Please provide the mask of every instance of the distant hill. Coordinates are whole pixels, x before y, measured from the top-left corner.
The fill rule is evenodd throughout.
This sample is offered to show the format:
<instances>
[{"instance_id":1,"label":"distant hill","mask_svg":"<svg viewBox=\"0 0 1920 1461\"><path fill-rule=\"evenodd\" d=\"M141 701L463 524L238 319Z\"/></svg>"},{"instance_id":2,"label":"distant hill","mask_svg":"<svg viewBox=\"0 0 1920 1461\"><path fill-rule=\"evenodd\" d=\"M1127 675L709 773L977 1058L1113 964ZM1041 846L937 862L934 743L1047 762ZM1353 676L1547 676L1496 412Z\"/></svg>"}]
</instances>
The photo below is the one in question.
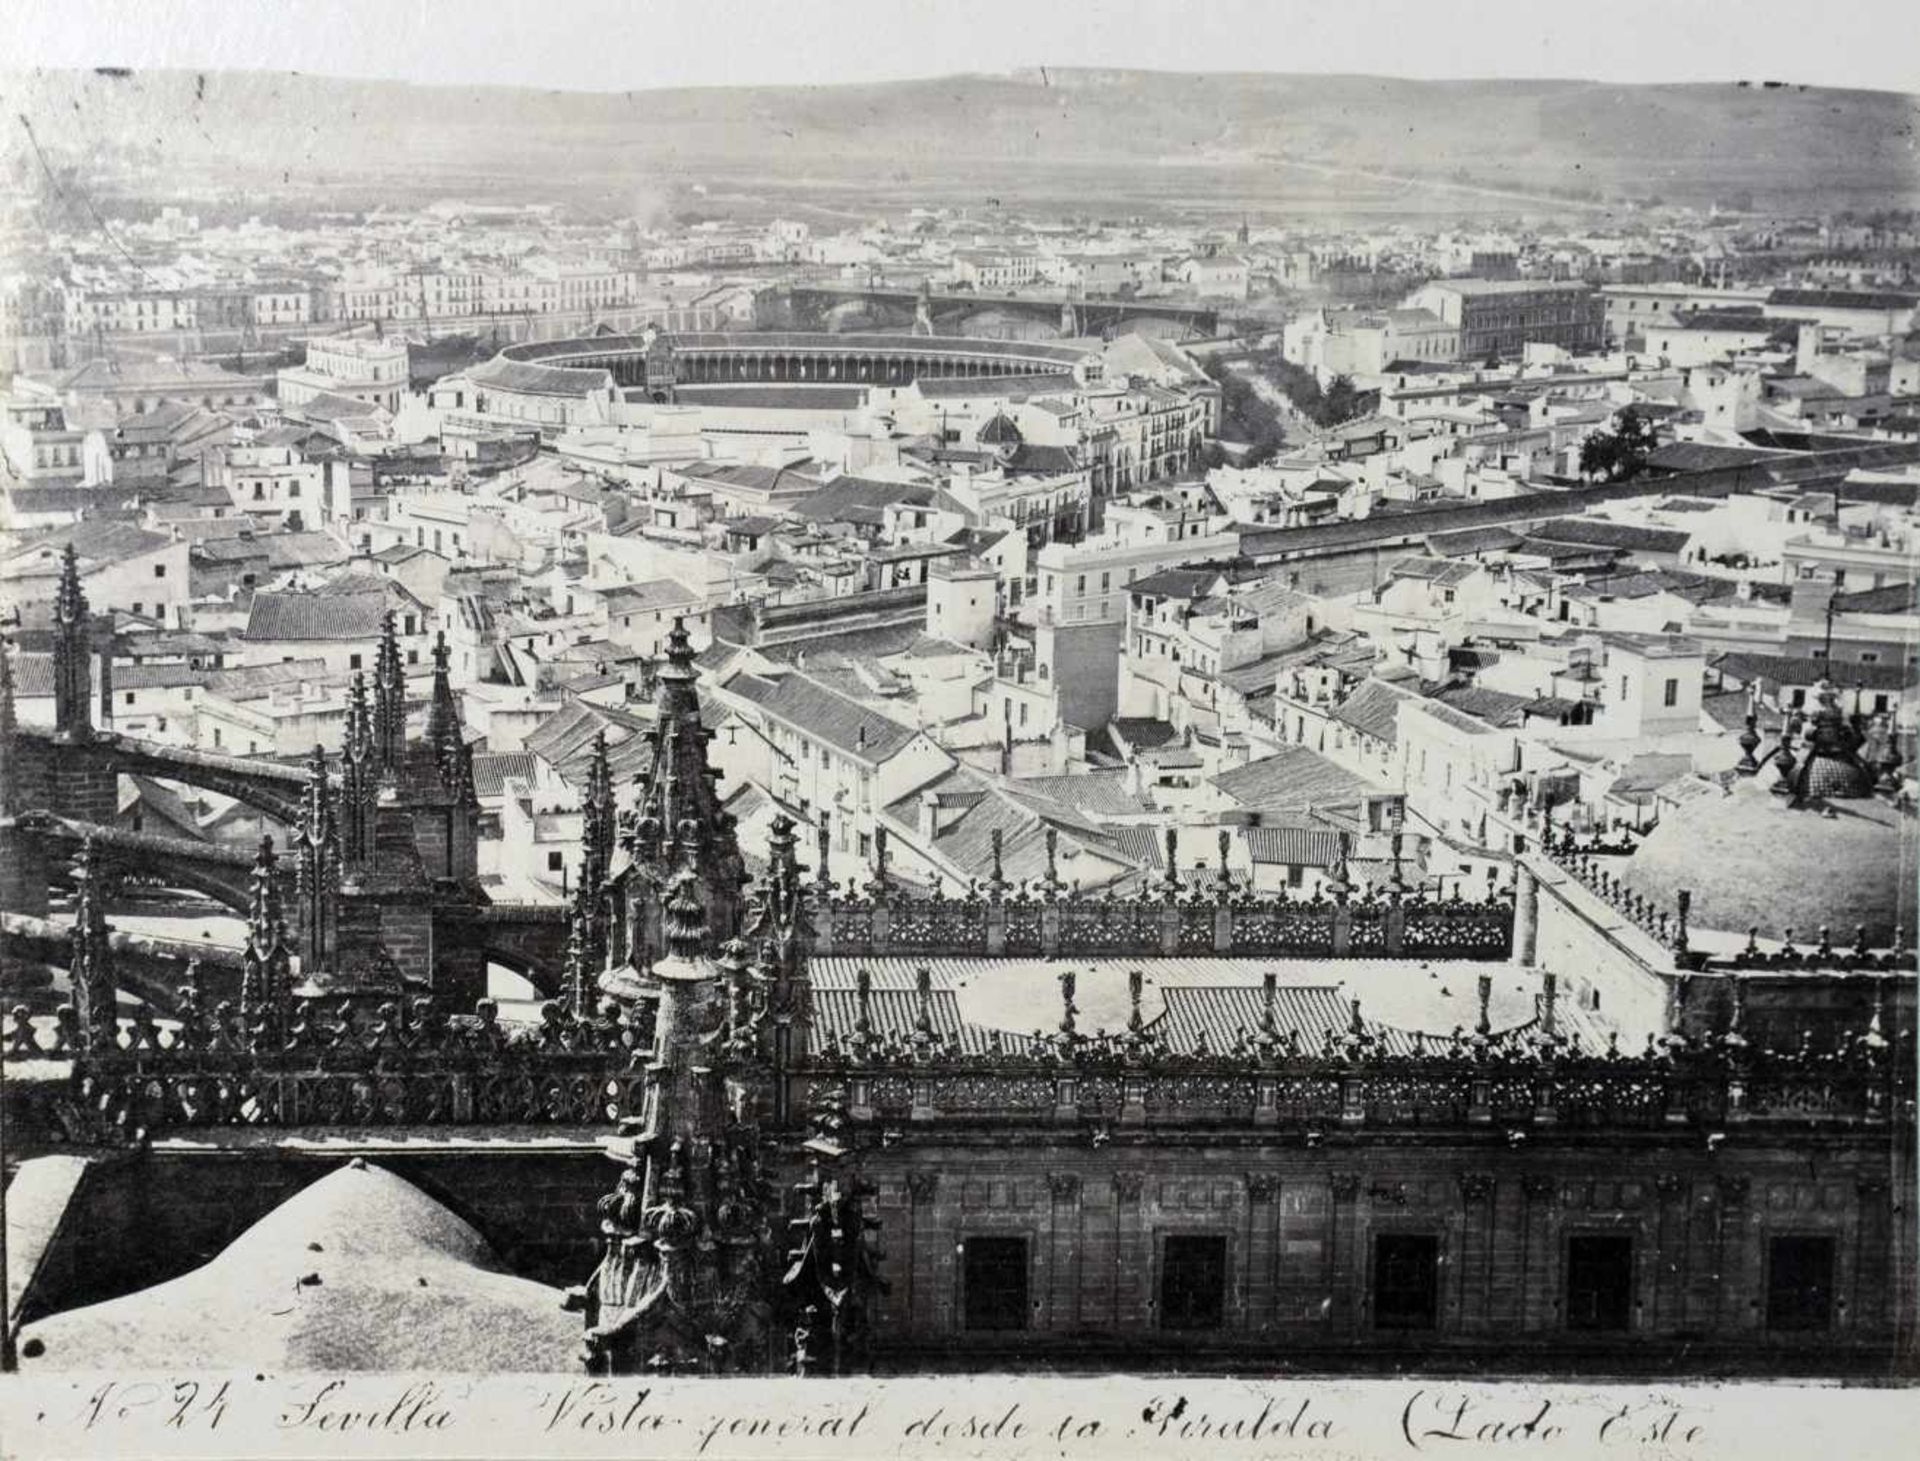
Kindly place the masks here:
<instances>
[{"instance_id":1,"label":"distant hill","mask_svg":"<svg viewBox=\"0 0 1920 1461\"><path fill-rule=\"evenodd\" d=\"M1624 197L1700 202L1748 191L1760 206L1914 206L1920 199L1920 97L1775 84L1624 85L1567 81L1420 81L1362 76L1210 75L1051 69L1003 76L964 75L891 84L585 93L403 84L263 73L40 73L0 75L8 150L20 146L19 113L49 153L69 162L135 163L174 174L269 180L292 187L381 179L452 191L541 182L618 192L650 181L725 180L904 191L1002 181L1020 197L1055 180L1094 199L1113 195L1075 171L1119 177L1127 193L1212 197L1208 174L1255 176L1254 193L1388 195L1420 186L1588 201Z\"/></svg>"}]
</instances>

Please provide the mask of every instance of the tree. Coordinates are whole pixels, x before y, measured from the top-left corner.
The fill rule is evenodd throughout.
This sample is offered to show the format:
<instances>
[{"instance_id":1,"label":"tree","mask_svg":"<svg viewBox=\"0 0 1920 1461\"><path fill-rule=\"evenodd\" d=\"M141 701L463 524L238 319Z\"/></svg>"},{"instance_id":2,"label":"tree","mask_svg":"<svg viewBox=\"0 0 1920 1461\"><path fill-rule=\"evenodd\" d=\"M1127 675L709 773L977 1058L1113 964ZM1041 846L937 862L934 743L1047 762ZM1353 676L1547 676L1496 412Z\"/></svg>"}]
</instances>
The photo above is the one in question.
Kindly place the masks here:
<instances>
[{"instance_id":1,"label":"tree","mask_svg":"<svg viewBox=\"0 0 1920 1461\"><path fill-rule=\"evenodd\" d=\"M1319 410L1315 417L1317 423L1326 426L1337 425L1352 419L1361 412L1363 397L1356 389L1350 377L1343 373L1333 377L1323 392Z\"/></svg>"},{"instance_id":2,"label":"tree","mask_svg":"<svg viewBox=\"0 0 1920 1461\"><path fill-rule=\"evenodd\" d=\"M1589 435L1581 446L1580 469L1582 476L1615 482L1629 480L1643 470L1656 445L1654 425L1632 405L1617 413L1612 431L1601 430Z\"/></svg>"}]
</instances>

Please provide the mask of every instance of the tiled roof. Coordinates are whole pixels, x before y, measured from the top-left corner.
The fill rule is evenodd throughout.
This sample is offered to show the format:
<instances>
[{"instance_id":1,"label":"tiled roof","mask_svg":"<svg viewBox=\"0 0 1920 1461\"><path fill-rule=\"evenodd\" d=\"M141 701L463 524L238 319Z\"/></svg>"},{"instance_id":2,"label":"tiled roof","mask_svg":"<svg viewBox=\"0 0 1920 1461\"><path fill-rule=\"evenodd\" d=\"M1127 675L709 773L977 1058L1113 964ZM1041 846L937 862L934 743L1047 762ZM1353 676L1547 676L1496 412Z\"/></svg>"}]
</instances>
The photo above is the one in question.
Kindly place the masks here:
<instances>
[{"instance_id":1,"label":"tiled roof","mask_svg":"<svg viewBox=\"0 0 1920 1461\"><path fill-rule=\"evenodd\" d=\"M535 758L531 752L513 753L484 753L473 756L472 768L476 794L484 799L504 795L506 783L510 780L527 780L533 778Z\"/></svg>"},{"instance_id":2,"label":"tiled roof","mask_svg":"<svg viewBox=\"0 0 1920 1461\"><path fill-rule=\"evenodd\" d=\"M1420 703L1419 709L1449 727L1474 735L1493 734L1494 727L1473 715L1457 709L1442 701L1429 699Z\"/></svg>"},{"instance_id":3,"label":"tiled roof","mask_svg":"<svg viewBox=\"0 0 1920 1461\"><path fill-rule=\"evenodd\" d=\"M1211 782L1233 801L1253 808L1298 809L1349 802L1380 788L1307 747L1287 745L1265 758L1214 776Z\"/></svg>"},{"instance_id":4,"label":"tiled roof","mask_svg":"<svg viewBox=\"0 0 1920 1461\"><path fill-rule=\"evenodd\" d=\"M1833 594L1832 605L1836 613L1899 614L1920 614L1920 586L1913 583L1898 583L1865 590Z\"/></svg>"},{"instance_id":5,"label":"tiled roof","mask_svg":"<svg viewBox=\"0 0 1920 1461\"><path fill-rule=\"evenodd\" d=\"M194 668L184 663L155 663L151 664L115 664L112 670L112 683L115 690L159 689L201 685L208 677L210 672Z\"/></svg>"},{"instance_id":6,"label":"tiled roof","mask_svg":"<svg viewBox=\"0 0 1920 1461\"><path fill-rule=\"evenodd\" d=\"M858 992L849 988L816 988L811 993L810 1053L819 1054L824 1048L830 1031L842 1044L854 1034L859 1016ZM955 991L938 988L931 990L928 1013L933 1034L944 1043L956 1036L965 1054L984 1055L993 1047L993 1031L963 1021ZM874 988L870 994L868 1016L874 1037L911 1037L917 1026L919 999L916 990L909 988ZM1011 1052L1026 1048L1030 1037L1004 1033L999 1040L1000 1049Z\"/></svg>"},{"instance_id":7,"label":"tiled roof","mask_svg":"<svg viewBox=\"0 0 1920 1461\"><path fill-rule=\"evenodd\" d=\"M57 573L59 560L68 545L72 546L84 572L94 566L119 562L162 549L174 540L125 521L86 519L72 525L56 528L36 536L5 559L10 568L31 572L38 561L45 560L48 572Z\"/></svg>"},{"instance_id":8,"label":"tiled roof","mask_svg":"<svg viewBox=\"0 0 1920 1461\"><path fill-rule=\"evenodd\" d=\"M350 556L349 549L325 532L272 533L259 541L266 543L270 565L276 569L322 565L346 561Z\"/></svg>"},{"instance_id":9,"label":"tiled roof","mask_svg":"<svg viewBox=\"0 0 1920 1461\"><path fill-rule=\"evenodd\" d=\"M812 737L827 742L844 753L874 764L887 760L914 738L918 731L793 672L770 678L742 672L724 681L721 688Z\"/></svg>"},{"instance_id":10,"label":"tiled roof","mask_svg":"<svg viewBox=\"0 0 1920 1461\"><path fill-rule=\"evenodd\" d=\"M935 489L929 486L883 481L847 475L837 479L794 503L791 510L794 515L815 522L845 522L879 524L884 520L884 508L896 505L923 507L931 505Z\"/></svg>"},{"instance_id":11,"label":"tiled roof","mask_svg":"<svg viewBox=\"0 0 1920 1461\"><path fill-rule=\"evenodd\" d=\"M1306 866L1330 868L1340 859L1344 838L1336 831L1290 826L1262 826L1243 829L1242 838L1252 862L1263 865Z\"/></svg>"},{"instance_id":12,"label":"tiled roof","mask_svg":"<svg viewBox=\"0 0 1920 1461\"><path fill-rule=\"evenodd\" d=\"M1709 666L1728 676L1747 682L1760 679L1787 686L1809 686L1829 676L1841 690L1857 687L1873 690L1892 690L1904 688L1915 682L1915 671L1910 667L1891 664L1866 664L1789 656L1739 652L1720 655Z\"/></svg>"},{"instance_id":13,"label":"tiled roof","mask_svg":"<svg viewBox=\"0 0 1920 1461\"><path fill-rule=\"evenodd\" d=\"M1265 1006L1264 988L1256 985L1170 986L1161 991L1165 1002L1164 1014L1153 1026L1177 1052L1193 1049L1203 1036L1208 1048L1217 1052L1230 1048L1243 1035L1252 1036L1260 1030ZM1282 1033L1298 1031L1304 1046L1317 1050L1328 1033L1338 1037L1351 1027L1350 1001L1335 986L1282 986L1275 989L1276 1023ZM1415 1043L1410 1035L1362 1018L1363 1029L1387 1041L1388 1054L1412 1055Z\"/></svg>"},{"instance_id":14,"label":"tiled roof","mask_svg":"<svg viewBox=\"0 0 1920 1461\"><path fill-rule=\"evenodd\" d=\"M1532 537L1549 541L1653 552L1679 552L1691 539L1691 534L1681 530L1645 527L1597 518L1557 518L1537 525L1532 531Z\"/></svg>"},{"instance_id":15,"label":"tiled roof","mask_svg":"<svg viewBox=\"0 0 1920 1461\"><path fill-rule=\"evenodd\" d=\"M1116 717L1110 723L1112 729L1125 743L1126 747L1136 752L1154 749L1170 743L1178 733L1171 723L1150 718L1130 717Z\"/></svg>"},{"instance_id":16,"label":"tiled roof","mask_svg":"<svg viewBox=\"0 0 1920 1461\"><path fill-rule=\"evenodd\" d=\"M1396 561L1389 570L1393 578L1415 579L1444 586L1453 586L1465 581L1479 570L1479 565L1471 562L1419 557L1406 557Z\"/></svg>"},{"instance_id":17,"label":"tiled roof","mask_svg":"<svg viewBox=\"0 0 1920 1461\"><path fill-rule=\"evenodd\" d=\"M671 578L661 578L612 586L602 591L611 613L671 607L682 607L695 603L700 596Z\"/></svg>"},{"instance_id":18,"label":"tiled roof","mask_svg":"<svg viewBox=\"0 0 1920 1461\"><path fill-rule=\"evenodd\" d=\"M1017 782L1018 789L1051 798L1090 816L1135 816L1151 811L1153 807L1128 788L1128 773L1121 771L1101 771L1062 776L1024 778Z\"/></svg>"},{"instance_id":19,"label":"tiled roof","mask_svg":"<svg viewBox=\"0 0 1920 1461\"><path fill-rule=\"evenodd\" d=\"M581 398L613 387L613 376L608 370L527 363L496 357L469 368L465 373L468 380L479 386L524 394Z\"/></svg>"},{"instance_id":20,"label":"tiled roof","mask_svg":"<svg viewBox=\"0 0 1920 1461\"><path fill-rule=\"evenodd\" d=\"M1055 373L977 378L969 377L924 377L915 381L914 388L923 398L932 399L977 397L1018 401L1059 392L1063 387L1063 373Z\"/></svg>"},{"instance_id":21,"label":"tiled roof","mask_svg":"<svg viewBox=\"0 0 1920 1461\"><path fill-rule=\"evenodd\" d=\"M1165 863L1163 852L1164 832L1160 828L1152 826L1119 826L1111 829L1117 845L1124 855L1145 868L1163 870Z\"/></svg>"},{"instance_id":22,"label":"tiled roof","mask_svg":"<svg viewBox=\"0 0 1920 1461\"><path fill-rule=\"evenodd\" d=\"M1407 692L1382 681L1370 679L1360 685L1332 711L1330 718L1350 726L1364 735L1391 745L1397 743L1397 720L1399 702L1412 698Z\"/></svg>"},{"instance_id":23,"label":"tiled roof","mask_svg":"<svg viewBox=\"0 0 1920 1461\"><path fill-rule=\"evenodd\" d=\"M1222 570L1211 568L1187 568L1175 567L1160 570L1127 586L1129 594L1177 598L1194 598L1210 593L1223 576Z\"/></svg>"},{"instance_id":24,"label":"tiled roof","mask_svg":"<svg viewBox=\"0 0 1920 1461\"><path fill-rule=\"evenodd\" d=\"M322 678L327 674L326 660L319 658L309 658L277 663L242 667L211 672L206 679L206 691L235 700L257 698L270 692L274 686L300 683Z\"/></svg>"},{"instance_id":25,"label":"tiled roof","mask_svg":"<svg viewBox=\"0 0 1920 1461\"><path fill-rule=\"evenodd\" d=\"M1770 306L1814 307L1882 311L1912 310L1920 300L1920 295L1902 292L1817 290L1777 288L1770 295L1767 302Z\"/></svg>"},{"instance_id":26,"label":"tiled roof","mask_svg":"<svg viewBox=\"0 0 1920 1461\"><path fill-rule=\"evenodd\" d=\"M250 641L298 640L363 641L372 649L382 630L382 618L389 602L386 592L330 593L307 592L255 593L244 638Z\"/></svg>"},{"instance_id":27,"label":"tiled roof","mask_svg":"<svg viewBox=\"0 0 1920 1461\"><path fill-rule=\"evenodd\" d=\"M1432 534L1427 537L1426 546L1429 553L1440 558L1450 558L1485 552L1513 549L1522 541L1520 535L1505 527L1491 526L1480 528L1471 528Z\"/></svg>"}]
</instances>

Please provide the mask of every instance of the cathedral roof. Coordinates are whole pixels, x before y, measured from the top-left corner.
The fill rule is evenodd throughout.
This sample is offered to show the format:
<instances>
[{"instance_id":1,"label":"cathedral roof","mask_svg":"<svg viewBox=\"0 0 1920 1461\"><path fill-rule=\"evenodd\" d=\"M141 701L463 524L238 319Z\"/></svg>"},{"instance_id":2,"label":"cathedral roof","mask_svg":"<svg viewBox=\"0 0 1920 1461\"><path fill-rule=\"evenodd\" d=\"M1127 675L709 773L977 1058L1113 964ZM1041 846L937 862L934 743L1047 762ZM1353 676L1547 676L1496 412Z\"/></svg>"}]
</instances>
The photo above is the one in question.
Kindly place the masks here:
<instances>
[{"instance_id":1,"label":"cathedral roof","mask_svg":"<svg viewBox=\"0 0 1920 1461\"><path fill-rule=\"evenodd\" d=\"M1632 855L1621 860L1618 872L1630 890L1666 909L1683 887L1692 893L1691 922L1697 928L1741 933L1756 927L1763 937L1779 938L1791 927L1797 941L1814 939L1823 924L1851 944L1857 926L1865 924L1872 943L1885 944L1896 923L1911 931L1915 925L1915 825L1912 818L1873 798L1832 801L1828 809L1791 806L1787 797L1772 794L1765 775L1739 781L1723 795L1698 797L1667 813Z\"/></svg>"},{"instance_id":2,"label":"cathedral roof","mask_svg":"<svg viewBox=\"0 0 1920 1461\"><path fill-rule=\"evenodd\" d=\"M577 1366L578 1321L563 1311L560 1292L506 1273L480 1234L440 1203L390 1171L356 1162L317 1180L253 1224L211 1261L188 1274L126 1296L47 1317L25 1327L22 1365L50 1369L338 1370L516 1372L564 1370Z\"/></svg>"}]
</instances>

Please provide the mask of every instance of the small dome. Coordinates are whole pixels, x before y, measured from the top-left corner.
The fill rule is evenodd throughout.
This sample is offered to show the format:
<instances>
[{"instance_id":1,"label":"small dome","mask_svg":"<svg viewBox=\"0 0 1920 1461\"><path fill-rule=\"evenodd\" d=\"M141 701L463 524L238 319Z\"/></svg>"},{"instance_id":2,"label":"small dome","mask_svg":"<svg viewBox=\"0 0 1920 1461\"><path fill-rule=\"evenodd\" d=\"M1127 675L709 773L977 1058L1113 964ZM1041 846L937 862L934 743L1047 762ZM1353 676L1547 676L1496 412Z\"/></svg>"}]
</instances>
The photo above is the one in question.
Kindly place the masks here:
<instances>
[{"instance_id":1,"label":"small dome","mask_svg":"<svg viewBox=\"0 0 1920 1461\"><path fill-rule=\"evenodd\" d=\"M1630 857L1611 863L1628 889L1670 910L1680 889L1692 892L1692 926L1741 934L1756 927L1762 937L1780 938L1791 928L1796 944L1811 942L1825 925L1836 943L1852 944L1857 926L1865 925L1870 943L1885 946L1895 926L1915 928L1914 821L1878 799L1837 800L1824 809L1793 806L1756 777L1739 781L1727 795L1699 797L1668 813Z\"/></svg>"},{"instance_id":2,"label":"small dome","mask_svg":"<svg viewBox=\"0 0 1920 1461\"><path fill-rule=\"evenodd\" d=\"M205 1265L185 1275L116 1299L53 1314L27 1326L22 1337L37 1340L29 1365L44 1369L345 1370L529 1372L576 1368L580 1327L563 1309L561 1291L506 1273L481 1235L442 1204L392 1172L356 1161L319 1179L261 1218Z\"/></svg>"},{"instance_id":3,"label":"small dome","mask_svg":"<svg viewBox=\"0 0 1920 1461\"><path fill-rule=\"evenodd\" d=\"M992 446L1017 446L1024 440L1015 423L1003 412L998 412L981 427L975 438L979 443Z\"/></svg>"}]
</instances>

